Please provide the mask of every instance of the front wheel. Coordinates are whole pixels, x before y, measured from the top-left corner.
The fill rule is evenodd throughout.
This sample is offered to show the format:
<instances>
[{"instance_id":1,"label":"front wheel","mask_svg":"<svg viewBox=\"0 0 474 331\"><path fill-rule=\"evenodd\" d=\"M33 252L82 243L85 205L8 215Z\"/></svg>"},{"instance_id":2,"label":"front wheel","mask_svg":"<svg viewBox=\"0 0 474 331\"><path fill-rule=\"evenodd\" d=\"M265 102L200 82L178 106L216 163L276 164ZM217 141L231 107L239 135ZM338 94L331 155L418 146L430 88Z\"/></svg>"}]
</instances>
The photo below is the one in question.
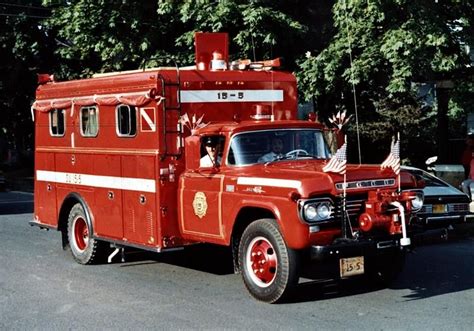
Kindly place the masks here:
<instances>
[{"instance_id":1,"label":"front wheel","mask_svg":"<svg viewBox=\"0 0 474 331\"><path fill-rule=\"evenodd\" d=\"M90 264L97 262L98 258L104 250L103 247L103 243L98 241L92 237L92 230L90 224L87 219L83 206L79 203L76 203L72 208L69 214L68 221L68 237L71 250L73 256L76 261L81 264Z\"/></svg>"},{"instance_id":2,"label":"front wheel","mask_svg":"<svg viewBox=\"0 0 474 331\"><path fill-rule=\"evenodd\" d=\"M298 281L298 257L297 252L287 247L280 232L280 231L275 219L261 219L250 224L243 232L239 247L239 264L245 286L253 297L264 302L273 303L285 298Z\"/></svg>"}]
</instances>

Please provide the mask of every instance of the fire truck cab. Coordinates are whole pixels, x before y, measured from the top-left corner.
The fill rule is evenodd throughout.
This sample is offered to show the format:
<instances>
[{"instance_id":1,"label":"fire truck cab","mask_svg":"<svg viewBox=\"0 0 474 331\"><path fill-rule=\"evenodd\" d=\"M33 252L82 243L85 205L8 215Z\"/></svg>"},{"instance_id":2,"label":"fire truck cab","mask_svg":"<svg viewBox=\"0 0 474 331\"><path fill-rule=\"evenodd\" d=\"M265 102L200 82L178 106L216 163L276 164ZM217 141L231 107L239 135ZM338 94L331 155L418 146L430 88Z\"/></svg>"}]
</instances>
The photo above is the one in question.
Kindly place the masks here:
<instances>
[{"instance_id":1,"label":"fire truck cab","mask_svg":"<svg viewBox=\"0 0 474 331\"><path fill-rule=\"evenodd\" d=\"M322 170L332 156L324 136L325 127L317 122L297 119L297 90L294 75L274 69L275 62L228 61L227 34L198 33L196 37L196 66L184 68L159 68L97 75L87 79L57 82L50 76L41 76L32 113L36 124L35 139L35 204L33 225L62 232L63 247L69 247L75 260L83 264L92 263L111 253L111 247L133 247L160 252L196 243L210 243L232 247L235 268L241 272L246 287L255 298L267 302L275 302L284 298L298 282L301 265L330 262L341 278L372 272L391 276L399 269L410 241L406 234L406 225L422 205L422 192L416 189L417 182L407 174L402 174L399 184L392 171L373 165L347 165L347 176Z\"/></svg>"}]
</instances>

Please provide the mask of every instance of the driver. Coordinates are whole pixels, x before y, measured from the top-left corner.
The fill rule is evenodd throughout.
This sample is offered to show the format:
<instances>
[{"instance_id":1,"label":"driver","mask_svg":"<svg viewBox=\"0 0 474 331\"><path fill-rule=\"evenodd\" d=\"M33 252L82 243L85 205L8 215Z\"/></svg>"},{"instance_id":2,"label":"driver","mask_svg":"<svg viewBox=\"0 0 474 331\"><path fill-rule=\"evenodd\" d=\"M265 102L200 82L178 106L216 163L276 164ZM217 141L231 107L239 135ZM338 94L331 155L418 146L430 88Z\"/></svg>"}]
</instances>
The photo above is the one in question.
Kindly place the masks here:
<instances>
[{"instance_id":1,"label":"driver","mask_svg":"<svg viewBox=\"0 0 474 331\"><path fill-rule=\"evenodd\" d=\"M283 140L281 137L275 137L272 139L271 146L271 151L268 153L260 157L258 160L259 163L263 163L272 161L283 155L283 149L284 145Z\"/></svg>"},{"instance_id":2,"label":"driver","mask_svg":"<svg viewBox=\"0 0 474 331\"><path fill-rule=\"evenodd\" d=\"M200 167L208 167L219 166L221 162L221 157L219 156L220 144L218 137L210 136L211 137L206 137L203 142L204 148L206 153L200 160Z\"/></svg>"}]
</instances>

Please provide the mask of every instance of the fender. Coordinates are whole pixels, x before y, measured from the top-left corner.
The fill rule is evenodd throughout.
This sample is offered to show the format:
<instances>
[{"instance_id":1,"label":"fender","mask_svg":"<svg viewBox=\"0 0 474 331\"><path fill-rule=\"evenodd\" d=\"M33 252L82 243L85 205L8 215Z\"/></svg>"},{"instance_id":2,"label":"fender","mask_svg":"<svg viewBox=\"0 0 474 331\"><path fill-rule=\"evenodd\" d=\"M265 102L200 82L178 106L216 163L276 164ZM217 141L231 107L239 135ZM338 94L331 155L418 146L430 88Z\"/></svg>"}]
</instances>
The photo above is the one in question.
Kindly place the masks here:
<instances>
[{"instance_id":1,"label":"fender","mask_svg":"<svg viewBox=\"0 0 474 331\"><path fill-rule=\"evenodd\" d=\"M71 207L76 203L80 203L84 210L86 218L86 222L87 222L91 230L91 234L93 238L95 238L94 231L94 219L87 203L83 197L79 193L75 192L70 192L64 199L61 205L58 224L58 230L61 230L64 226L67 230L67 223L62 224L61 220L65 219L66 221Z\"/></svg>"},{"instance_id":2,"label":"fender","mask_svg":"<svg viewBox=\"0 0 474 331\"><path fill-rule=\"evenodd\" d=\"M291 249L300 249L306 247L309 243L309 228L299 220L298 216L296 203L285 197L269 197L265 200L258 200L253 197L244 197L235 205L230 213L229 221L226 225L226 244L230 244L231 235L238 215L243 208L258 208L267 210L273 214L287 244Z\"/></svg>"}]
</instances>

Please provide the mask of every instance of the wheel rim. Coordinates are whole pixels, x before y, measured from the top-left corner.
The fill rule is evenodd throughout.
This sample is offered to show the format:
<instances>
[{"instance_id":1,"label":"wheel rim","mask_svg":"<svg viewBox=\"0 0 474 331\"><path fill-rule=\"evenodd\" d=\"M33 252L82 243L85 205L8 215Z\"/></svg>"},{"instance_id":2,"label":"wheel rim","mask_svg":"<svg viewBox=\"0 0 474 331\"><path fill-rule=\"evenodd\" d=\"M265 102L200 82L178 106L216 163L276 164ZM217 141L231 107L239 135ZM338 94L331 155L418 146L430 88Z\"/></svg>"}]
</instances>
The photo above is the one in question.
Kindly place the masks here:
<instances>
[{"instance_id":1,"label":"wheel rim","mask_svg":"<svg viewBox=\"0 0 474 331\"><path fill-rule=\"evenodd\" d=\"M73 227L74 239L76 248L81 252L85 250L87 246L89 239L89 230L86 222L84 218L80 217L78 217L74 220Z\"/></svg>"},{"instance_id":2,"label":"wheel rim","mask_svg":"<svg viewBox=\"0 0 474 331\"><path fill-rule=\"evenodd\" d=\"M269 240L263 237L255 237L250 243L246 255L246 265L248 273L253 282L260 287L267 287L271 285L276 278L278 261L276 252Z\"/></svg>"}]
</instances>

